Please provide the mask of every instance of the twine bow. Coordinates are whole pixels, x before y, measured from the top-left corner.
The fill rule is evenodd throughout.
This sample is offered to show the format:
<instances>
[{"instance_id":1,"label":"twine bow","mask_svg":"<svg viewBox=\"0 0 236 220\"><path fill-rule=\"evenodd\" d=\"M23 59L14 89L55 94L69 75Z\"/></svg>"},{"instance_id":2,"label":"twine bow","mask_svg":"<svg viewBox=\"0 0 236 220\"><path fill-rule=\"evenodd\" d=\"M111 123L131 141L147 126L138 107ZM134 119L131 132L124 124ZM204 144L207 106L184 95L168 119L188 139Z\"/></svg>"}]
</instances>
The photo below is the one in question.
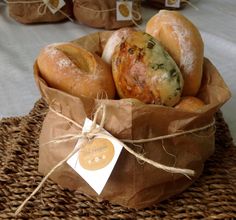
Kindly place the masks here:
<instances>
[{"instance_id":1,"label":"twine bow","mask_svg":"<svg viewBox=\"0 0 236 220\"><path fill-rule=\"evenodd\" d=\"M91 127L87 132L81 132L81 134L68 134L57 138L51 141L43 144L63 142L74 139L79 140L75 147L68 155L49 171L49 173L44 177L40 183L36 188L24 201L18 208L15 213L16 216L31 198L31 197L35 195L52 173L61 166L71 157L76 153L82 148L86 147L87 144L92 140L97 137L102 137L107 138L105 137L113 138L121 144L126 151L127 151L138 159L147 163L155 167L163 170L167 172L174 173L182 174L191 179L190 176L194 176L195 174L194 170L171 167L164 165L147 158L136 152L126 145L124 142L135 143L141 143L174 137L189 133L193 133L199 131L204 130L211 127L215 125L215 120L211 123L199 128L164 136L147 139L137 140L123 140L119 140L105 133L103 128L105 123L106 115L106 105L102 104L97 108L94 116ZM60 117L75 125L77 128L82 129L82 126L77 123L71 119L60 113L56 111L51 107L49 107L51 111ZM98 114L102 112L101 122L98 124L97 122Z\"/></svg>"},{"instance_id":2,"label":"twine bow","mask_svg":"<svg viewBox=\"0 0 236 220\"><path fill-rule=\"evenodd\" d=\"M46 13L48 7L49 8L54 8L52 9L56 8L50 3L50 0L41 0L41 3L38 8L38 14L43 15Z\"/></svg>"}]
</instances>

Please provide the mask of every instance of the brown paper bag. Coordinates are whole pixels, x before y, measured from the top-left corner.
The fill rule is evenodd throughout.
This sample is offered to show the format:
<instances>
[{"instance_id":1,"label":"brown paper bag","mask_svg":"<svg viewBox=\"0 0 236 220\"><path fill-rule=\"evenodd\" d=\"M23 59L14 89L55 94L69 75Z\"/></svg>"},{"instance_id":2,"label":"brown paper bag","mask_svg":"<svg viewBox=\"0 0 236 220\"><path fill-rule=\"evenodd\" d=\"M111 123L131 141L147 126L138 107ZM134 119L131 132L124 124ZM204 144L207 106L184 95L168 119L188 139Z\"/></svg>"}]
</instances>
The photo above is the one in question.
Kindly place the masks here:
<instances>
[{"instance_id":1,"label":"brown paper bag","mask_svg":"<svg viewBox=\"0 0 236 220\"><path fill-rule=\"evenodd\" d=\"M176 10L184 8L189 2L191 5L190 0L180 0L179 5L180 6L176 6L179 4L175 4L179 1L177 0L147 0L143 2L145 3L143 4L148 5L154 7L158 9L165 9L172 10L170 9Z\"/></svg>"},{"instance_id":2,"label":"brown paper bag","mask_svg":"<svg viewBox=\"0 0 236 220\"><path fill-rule=\"evenodd\" d=\"M42 1L28 0L20 1L22 0L8 0L8 6L9 14L12 18L21 23L27 24L34 23L53 22L57 22L62 21L68 19L68 17L72 17L73 11L73 9L72 0L64 0L66 4L58 11L54 14L50 11L48 7L44 4L43 0ZM55 0L51 0L52 4L54 3L52 2L59 2Z\"/></svg>"},{"instance_id":3,"label":"brown paper bag","mask_svg":"<svg viewBox=\"0 0 236 220\"><path fill-rule=\"evenodd\" d=\"M133 26L134 24L133 20L119 21L116 18L116 0L99 0L95 1L91 0L75 0L73 9L75 18L81 23L89 26L97 28L112 29L117 29L123 27ZM139 0L133 0L133 8L132 6L133 14L133 18L135 22L140 23L142 18L141 15L141 1Z\"/></svg>"},{"instance_id":4,"label":"brown paper bag","mask_svg":"<svg viewBox=\"0 0 236 220\"><path fill-rule=\"evenodd\" d=\"M183 191L199 177L204 167L204 163L214 151L214 127L212 127L198 132L186 134L168 139L144 143L140 146L128 144L128 146L137 152L144 153L145 157L162 164L180 168L186 168L194 170L196 174L192 179L188 179L184 175L170 173L138 160L124 149L123 150L105 187L99 197L95 192L73 169L66 163L53 173L50 178L63 187L81 192L89 195L99 200L105 200L129 207L138 208L146 207L177 194ZM86 117L91 118L98 104L105 103L107 110L105 125L106 130L119 139L131 139L135 140L161 136L204 126L212 122L215 113L230 97L230 92L217 70L209 60L205 58L204 65L204 71L201 89L198 96L207 104L201 113L191 113L164 106L132 103L129 99L113 100L97 100L84 97L75 97L58 90L49 87L41 77L36 63L34 67L35 73L35 78L43 97L47 100L48 104L61 113L83 126ZM40 137L39 162L39 171L45 175L61 160L65 158L73 149L75 145L75 140L66 142L45 144L62 135L71 134L78 134L82 132L68 121L49 110L49 111L44 121ZM92 52L101 53L108 36L110 32L104 32L90 35L74 41Z\"/></svg>"}]
</instances>

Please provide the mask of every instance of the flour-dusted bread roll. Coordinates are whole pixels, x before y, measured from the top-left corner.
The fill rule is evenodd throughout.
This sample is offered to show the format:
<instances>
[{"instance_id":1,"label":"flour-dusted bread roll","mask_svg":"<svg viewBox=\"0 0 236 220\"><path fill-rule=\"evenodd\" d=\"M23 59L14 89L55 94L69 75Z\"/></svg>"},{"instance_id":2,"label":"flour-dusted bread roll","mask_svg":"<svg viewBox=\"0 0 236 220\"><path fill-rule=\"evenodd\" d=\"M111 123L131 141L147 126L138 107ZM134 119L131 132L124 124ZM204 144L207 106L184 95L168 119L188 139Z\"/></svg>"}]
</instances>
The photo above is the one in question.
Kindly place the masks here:
<instances>
[{"instance_id":1,"label":"flour-dusted bread roll","mask_svg":"<svg viewBox=\"0 0 236 220\"><path fill-rule=\"evenodd\" d=\"M130 33L129 36L118 45L116 47L112 57L112 68L113 76L118 93L121 98L135 98L145 103L160 104L168 106L174 106L179 100L181 95L183 84L183 79L179 69L175 62L158 42L151 35L137 30L136 32Z\"/></svg>"},{"instance_id":2,"label":"flour-dusted bread roll","mask_svg":"<svg viewBox=\"0 0 236 220\"><path fill-rule=\"evenodd\" d=\"M111 64L112 54L113 56L114 51L116 46L127 37L129 36L129 34L135 31L137 31L133 28L122 28L118 30L113 32L112 34L109 38L104 48L102 55L102 59L108 63Z\"/></svg>"},{"instance_id":3,"label":"flour-dusted bread roll","mask_svg":"<svg viewBox=\"0 0 236 220\"><path fill-rule=\"evenodd\" d=\"M184 79L185 85L184 83L183 95L188 96L186 95L194 96L196 95L200 87L202 76L202 71L204 51L204 45L200 34L197 28L185 17L178 12L165 10L160 10L159 13L152 17L148 22L146 26L146 32L150 34L158 40L164 47L176 62L179 67Z\"/></svg>"},{"instance_id":4,"label":"flour-dusted bread roll","mask_svg":"<svg viewBox=\"0 0 236 220\"><path fill-rule=\"evenodd\" d=\"M115 94L115 87L112 75L110 66L107 64L98 56L89 52L81 47L75 44L71 43L61 43L59 44L55 44L49 45L42 49L37 59L37 63L42 77L51 87L61 90L75 96L84 96L88 97L95 98L101 97L105 92L108 98L114 98Z\"/></svg>"}]
</instances>

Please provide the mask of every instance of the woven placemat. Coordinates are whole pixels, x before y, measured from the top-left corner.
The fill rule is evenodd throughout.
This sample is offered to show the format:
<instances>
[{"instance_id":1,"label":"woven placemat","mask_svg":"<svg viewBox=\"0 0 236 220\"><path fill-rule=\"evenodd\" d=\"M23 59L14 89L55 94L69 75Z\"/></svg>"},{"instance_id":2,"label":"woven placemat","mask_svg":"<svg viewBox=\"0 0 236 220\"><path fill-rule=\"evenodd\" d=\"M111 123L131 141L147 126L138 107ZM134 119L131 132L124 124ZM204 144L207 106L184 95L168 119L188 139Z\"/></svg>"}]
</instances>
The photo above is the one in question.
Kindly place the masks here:
<instances>
[{"instance_id":1,"label":"woven placemat","mask_svg":"<svg viewBox=\"0 0 236 220\"><path fill-rule=\"evenodd\" d=\"M77 192L72 192L64 190L48 179L43 187L28 203L19 215L17 219L236 219L236 148L233 144L227 125L224 120L221 112L216 113L216 153L206 162L204 171L201 177L190 187L183 193L151 207L139 210L131 209L105 202L95 202L87 196L81 194ZM4 118L0 123L0 219L14 219L14 213L16 209L41 181L42 177L37 171L38 155L38 139L44 116L47 110L47 106L43 100L39 100L31 112L26 117L8 118Z\"/></svg>"}]
</instances>

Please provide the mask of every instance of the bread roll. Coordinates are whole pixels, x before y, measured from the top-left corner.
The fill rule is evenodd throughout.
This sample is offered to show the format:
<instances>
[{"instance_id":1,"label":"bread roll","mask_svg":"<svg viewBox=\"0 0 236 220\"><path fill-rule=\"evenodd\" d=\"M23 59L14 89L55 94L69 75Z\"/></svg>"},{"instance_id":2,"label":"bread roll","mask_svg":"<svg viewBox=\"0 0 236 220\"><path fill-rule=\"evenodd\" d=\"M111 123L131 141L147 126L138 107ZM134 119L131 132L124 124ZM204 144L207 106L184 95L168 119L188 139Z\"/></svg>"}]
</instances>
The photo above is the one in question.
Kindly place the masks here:
<instances>
[{"instance_id":1,"label":"bread roll","mask_svg":"<svg viewBox=\"0 0 236 220\"><path fill-rule=\"evenodd\" d=\"M129 33L129 36L118 45L116 47L112 57L112 70L115 83L120 98L135 98L145 103L160 104L168 106L172 106L178 102L181 95L183 84L182 76L177 65L164 49L153 37L146 33L139 31Z\"/></svg>"},{"instance_id":2,"label":"bread roll","mask_svg":"<svg viewBox=\"0 0 236 220\"><path fill-rule=\"evenodd\" d=\"M204 51L204 47L202 39L200 34L197 28L185 17L178 12L165 10L159 10L161 11L149 20L146 26L146 32L150 34L158 40L164 47L169 53L176 62L179 67L184 79L185 85L184 83L183 95L188 96L195 96L197 93L200 87L202 76L202 71Z\"/></svg>"},{"instance_id":3,"label":"bread roll","mask_svg":"<svg viewBox=\"0 0 236 220\"><path fill-rule=\"evenodd\" d=\"M133 29L134 28L122 28L118 30L113 32L113 33L109 38L104 48L102 55L102 59L108 63L111 64L112 55L113 55L115 48L119 43L127 37L129 36L129 34L137 30Z\"/></svg>"},{"instance_id":4,"label":"bread roll","mask_svg":"<svg viewBox=\"0 0 236 220\"><path fill-rule=\"evenodd\" d=\"M42 49L37 59L37 63L42 77L51 87L61 90L75 96L84 96L94 98L98 98L99 95L106 93L108 98L114 98L115 94L115 87L114 82L112 77L111 68L100 57L95 54L91 53L77 45L72 43L62 43L60 44L53 44L46 47Z\"/></svg>"},{"instance_id":5,"label":"bread roll","mask_svg":"<svg viewBox=\"0 0 236 220\"><path fill-rule=\"evenodd\" d=\"M201 111L202 108L205 104L202 100L196 97L190 96L185 96L187 97L182 97L180 102L174 107L177 109L179 109L190 112L197 112Z\"/></svg>"}]
</instances>

